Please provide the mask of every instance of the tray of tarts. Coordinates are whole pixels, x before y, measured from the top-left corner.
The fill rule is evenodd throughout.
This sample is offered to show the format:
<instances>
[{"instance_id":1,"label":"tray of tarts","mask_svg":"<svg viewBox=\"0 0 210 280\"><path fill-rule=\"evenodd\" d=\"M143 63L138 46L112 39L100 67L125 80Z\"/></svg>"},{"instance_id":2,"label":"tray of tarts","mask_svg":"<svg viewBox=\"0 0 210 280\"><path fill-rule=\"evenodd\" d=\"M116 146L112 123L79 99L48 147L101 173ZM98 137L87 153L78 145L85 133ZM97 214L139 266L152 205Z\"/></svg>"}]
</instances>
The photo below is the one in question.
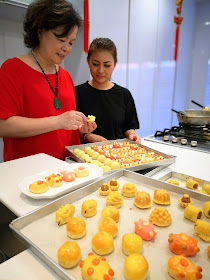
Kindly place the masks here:
<instances>
[{"instance_id":1,"label":"tray of tarts","mask_svg":"<svg viewBox=\"0 0 210 280\"><path fill-rule=\"evenodd\" d=\"M177 279L186 280L209 279L210 251L210 201L207 195L154 179L126 170L122 169L59 198L43 207L13 221L10 226L16 236L59 275L63 279L82 280L163 280Z\"/></svg>"},{"instance_id":2,"label":"tray of tarts","mask_svg":"<svg viewBox=\"0 0 210 280\"><path fill-rule=\"evenodd\" d=\"M176 157L174 156L165 154L140 144L136 144L136 143L125 138L126 139L121 139L101 142L91 143L86 144L82 145L66 146L65 148L67 153L69 154L70 158L78 162L85 162L93 164L98 166L102 168L106 175L110 174L117 170L122 169L122 168L131 171L136 171L154 167L167 166L175 162ZM65 160L68 161L68 156Z\"/></svg>"}]
</instances>

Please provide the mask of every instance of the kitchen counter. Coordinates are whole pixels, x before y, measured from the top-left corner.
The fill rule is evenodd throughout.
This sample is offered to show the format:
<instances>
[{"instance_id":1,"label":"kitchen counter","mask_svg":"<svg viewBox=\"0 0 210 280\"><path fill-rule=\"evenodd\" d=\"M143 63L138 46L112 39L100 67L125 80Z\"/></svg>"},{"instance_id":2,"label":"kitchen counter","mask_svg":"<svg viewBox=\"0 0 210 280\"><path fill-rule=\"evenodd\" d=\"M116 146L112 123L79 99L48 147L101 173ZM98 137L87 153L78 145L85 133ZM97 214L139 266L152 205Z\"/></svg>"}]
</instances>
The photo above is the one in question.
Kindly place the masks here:
<instances>
[{"instance_id":1,"label":"kitchen counter","mask_svg":"<svg viewBox=\"0 0 210 280\"><path fill-rule=\"evenodd\" d=\"M38 201L27 197L21 193L17 186L17 185L23 178L48 169L60 166L65 163L64 162L44 154L39 154L32 156L0 164L1 183L0 184L0 196L1 202L17 216L21 216L42 206L52 201L53 200L42 200ZM167 154L176 156L176 162L158 172L151 177L155 179L158 179L169 172L173 171L189 175L209 181L210 181L210 174L209 170L210 162L210 154L172 146L153 142L142 139L142 144L151 148ZM16 280L23 279L62 279L57 275L35 255L28 249L8 260L0 265L0 279Z\"/></svg>"}]
</instances>

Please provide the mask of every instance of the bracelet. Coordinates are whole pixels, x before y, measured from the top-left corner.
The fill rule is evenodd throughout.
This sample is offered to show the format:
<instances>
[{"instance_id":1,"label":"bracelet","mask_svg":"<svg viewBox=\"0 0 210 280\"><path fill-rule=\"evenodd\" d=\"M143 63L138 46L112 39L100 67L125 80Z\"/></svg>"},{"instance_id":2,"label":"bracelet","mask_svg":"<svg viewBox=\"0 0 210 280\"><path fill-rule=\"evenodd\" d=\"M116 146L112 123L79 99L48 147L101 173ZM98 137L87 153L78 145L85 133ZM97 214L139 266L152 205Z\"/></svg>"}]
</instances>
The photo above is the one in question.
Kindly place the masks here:
<instances>
[{"instance_id":1,"label":"bracelet","mask_svg":"<svg viewBox=\"0 0 210 280\"><path fill-rule=\"evenodd\" d=\"M86 138L86 133L84 133L82 139L84 143Z\"/></svg>"}]
</instances>

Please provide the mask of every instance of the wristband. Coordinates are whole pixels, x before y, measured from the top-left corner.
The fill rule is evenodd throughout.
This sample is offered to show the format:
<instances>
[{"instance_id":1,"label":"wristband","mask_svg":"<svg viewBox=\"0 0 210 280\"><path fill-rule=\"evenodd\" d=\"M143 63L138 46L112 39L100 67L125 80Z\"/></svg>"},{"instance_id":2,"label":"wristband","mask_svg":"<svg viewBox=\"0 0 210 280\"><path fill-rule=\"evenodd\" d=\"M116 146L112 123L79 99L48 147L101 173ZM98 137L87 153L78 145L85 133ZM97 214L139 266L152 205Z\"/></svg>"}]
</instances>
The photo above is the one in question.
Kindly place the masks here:
<instances>
[{"instance_id":1,"label":"wristband","mask_svg":"<svg viewBox=\"0 0 210 280\"><path fill-rule=\"evenodd\" d=\"M84 133L82 139L84 143L86 138L86 133Z\"/></svg>"}]
</instances>

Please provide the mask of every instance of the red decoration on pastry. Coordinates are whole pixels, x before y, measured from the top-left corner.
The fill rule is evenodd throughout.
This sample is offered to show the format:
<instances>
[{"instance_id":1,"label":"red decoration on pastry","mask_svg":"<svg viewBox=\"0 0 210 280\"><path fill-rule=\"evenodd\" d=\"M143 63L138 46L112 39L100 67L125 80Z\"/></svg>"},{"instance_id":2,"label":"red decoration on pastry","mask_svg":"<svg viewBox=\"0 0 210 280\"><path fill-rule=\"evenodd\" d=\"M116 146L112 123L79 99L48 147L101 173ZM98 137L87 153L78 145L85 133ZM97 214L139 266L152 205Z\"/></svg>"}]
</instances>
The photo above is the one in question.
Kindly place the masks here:
<instances>
[{"instance_id":1,"label":"red decoration on pastry","mask_svg":"<svg viewBox=\"0 0 210 280\"><path fill-rule=\"evenodd\" d=\"M75 173L71 171L61 171L60 174L61 172L61 176L63 180L64 181L68 182L76 180L75 179Z\"/></svg>"},{"instance_id":2,"label":"red decoration on pastry","mask_svg":"<svg viewBox=\"0 0 210 280\"><path fill-rule=\"evenodd\" d=\"M139 219L139 221L134 222L135 226L135 233L139 235L143 240L149 241L153 239L156 236L157 232L157 231L154 226L152 222L146 221L142 220L144 219Z\"/></svg>"}]
</instances>

